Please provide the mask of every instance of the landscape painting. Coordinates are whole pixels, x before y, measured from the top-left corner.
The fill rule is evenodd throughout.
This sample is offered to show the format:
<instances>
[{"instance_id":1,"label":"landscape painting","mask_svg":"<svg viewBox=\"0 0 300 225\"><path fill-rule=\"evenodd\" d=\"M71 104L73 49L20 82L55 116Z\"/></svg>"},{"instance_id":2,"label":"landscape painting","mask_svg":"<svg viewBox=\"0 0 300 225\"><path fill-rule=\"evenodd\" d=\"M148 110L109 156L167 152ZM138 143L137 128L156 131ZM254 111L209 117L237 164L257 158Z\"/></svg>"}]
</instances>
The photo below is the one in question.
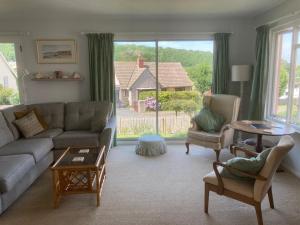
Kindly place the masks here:
<instances>
[{"instance_id":1,"label":"landscape painting","mask_svg":"<svg viewBox=\"0 0 300 225\"><path fill-rule=\"evenodd\" d=\"M37 55L38 63L49 64L53 64L72 63L76 63L76 44L75 40L70 40L72 39L66 40L67 39L59 40L55 39L51 40L47 39L49 40L37 40Z\"/></svg>"}]
</instances>

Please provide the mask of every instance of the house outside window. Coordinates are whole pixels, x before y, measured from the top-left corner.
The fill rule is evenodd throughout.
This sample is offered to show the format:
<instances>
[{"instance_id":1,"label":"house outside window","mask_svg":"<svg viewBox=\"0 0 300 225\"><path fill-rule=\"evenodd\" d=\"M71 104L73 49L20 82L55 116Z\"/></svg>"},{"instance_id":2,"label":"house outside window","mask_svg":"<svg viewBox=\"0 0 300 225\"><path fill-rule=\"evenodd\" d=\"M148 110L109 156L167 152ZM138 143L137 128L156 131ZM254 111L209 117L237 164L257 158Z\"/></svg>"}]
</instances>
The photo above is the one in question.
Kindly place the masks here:
<instances>
[{"instance_id":1,"label":"house outside window","mask_svg":"<svg viewBox=\"0 0 300 225\"><path fill-rule=\"evenodd\" d=\"M294 125L300 128L300 22L296 25L287 27L278 31L274 31L273 33L271 45L270 73L269 94L267 114L267 119L269 119Z\"/></svg>"}]
</instances>

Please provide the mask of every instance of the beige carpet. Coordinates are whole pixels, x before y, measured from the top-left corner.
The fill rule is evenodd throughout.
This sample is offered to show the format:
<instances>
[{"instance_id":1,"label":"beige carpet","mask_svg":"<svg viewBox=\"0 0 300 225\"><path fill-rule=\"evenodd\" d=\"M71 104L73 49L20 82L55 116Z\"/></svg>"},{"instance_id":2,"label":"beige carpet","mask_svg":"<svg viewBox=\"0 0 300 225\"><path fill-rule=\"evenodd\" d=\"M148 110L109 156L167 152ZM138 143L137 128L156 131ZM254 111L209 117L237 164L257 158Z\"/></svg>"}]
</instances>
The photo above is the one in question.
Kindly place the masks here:
<instances>
[{"instance_id":1,"label":"beige carpet","mask_svg":"<svg viewBox=\"0 0 300 225\"><path fill-rule=\"evenodd\" d=\"M76 225L203 225L207 224L224 225L256 225L255 211L252 207L224 197L220 197L212 193L210 199L209 216L203 212L203 186L202 177L212 169L211 165L215 156L213 151L192 147L190 155L185 155L184 145L169 145L167 154L153 158L147 158L135 155L133 146L120 146L111 150L108 159L107 179L105 183L100 207L96 208L96 198L91 195L84 195L70 196L63 198L58 209L52 209L52 183L50 170L43 174L21 198L0 217L0 225L59 225L63 224ZM265 225L283 225L300 224L300 181L290 174L286 172L277 174L273 183L275 210L271 210L267 201L263 201L263 214ZM231 156L225 150L220 159L224 160Z\"/></svg>"}]
</instances>

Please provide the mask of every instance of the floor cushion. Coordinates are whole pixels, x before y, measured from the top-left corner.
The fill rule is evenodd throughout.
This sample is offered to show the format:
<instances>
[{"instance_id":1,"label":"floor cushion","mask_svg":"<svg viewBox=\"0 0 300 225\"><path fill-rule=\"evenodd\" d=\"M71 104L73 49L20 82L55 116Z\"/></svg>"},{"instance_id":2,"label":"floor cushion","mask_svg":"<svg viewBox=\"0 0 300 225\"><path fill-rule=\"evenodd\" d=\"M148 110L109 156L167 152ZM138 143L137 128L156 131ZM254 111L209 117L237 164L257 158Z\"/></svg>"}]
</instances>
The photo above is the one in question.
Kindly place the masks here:
<instances>
[{"instance_id":1,"label":"floor cushion","mask_svg":"<svg viewBox=\"0 0 300 225\"><path fill-rule=\"evenodd\" d=\"M32 139L20 139L16 141L10 143L0 148L0 156L3 155L8 155L27 154L31 154L34 158L36 162L37 162L45 156L53 147L53 143L51 139L49 138L38 138L34 139L30 138Z\"/></svg>"},{"instance_id":2,"label":"floor cushion","mask_svg":"<svg viewBox=\"0 0 300 225\"><path fill-rule=\"evenodd\" d=\"M70 146L74 147L95 146L99 146L99 133L95 133L90 131L67 131L62 134L54 138L53 141L55 149L59 149L66 148Z\"/></svg>"},{"instance_id":3,"label":"floor cushion","mask_svg":"<svg viewBox=\"0 0 300 225\"><path fill-rule=\"evenodd\" d=\"M16 155L0 156L0 192L2 193L11 190L18 181L24 178L24 176L30 169L34 167L35 163L35 161L32 155L28 154L22 154L20 155Z\"/></svg>"}]
</instances>

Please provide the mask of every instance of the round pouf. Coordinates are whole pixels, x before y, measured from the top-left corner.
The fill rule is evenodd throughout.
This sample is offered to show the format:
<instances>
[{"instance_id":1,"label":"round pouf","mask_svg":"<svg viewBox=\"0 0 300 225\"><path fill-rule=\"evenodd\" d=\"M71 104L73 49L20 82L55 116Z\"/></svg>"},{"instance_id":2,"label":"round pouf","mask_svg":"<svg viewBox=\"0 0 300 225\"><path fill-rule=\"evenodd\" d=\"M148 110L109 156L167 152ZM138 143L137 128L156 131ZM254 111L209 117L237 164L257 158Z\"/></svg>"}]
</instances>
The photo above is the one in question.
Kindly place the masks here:
<instances>
[{"instance_id":1,"label":"round pouf","mask_svg":"<svg viewBox=\"0 0 300 225\"><path fill-rule=\"evenodd\" d=\"M157 156L166 153L166 144L164 139L158 135L145 135L141 137L140 137L138 141L138 143L136 147L136 154L144 156Z\"/></svg>"}]
</instances>

